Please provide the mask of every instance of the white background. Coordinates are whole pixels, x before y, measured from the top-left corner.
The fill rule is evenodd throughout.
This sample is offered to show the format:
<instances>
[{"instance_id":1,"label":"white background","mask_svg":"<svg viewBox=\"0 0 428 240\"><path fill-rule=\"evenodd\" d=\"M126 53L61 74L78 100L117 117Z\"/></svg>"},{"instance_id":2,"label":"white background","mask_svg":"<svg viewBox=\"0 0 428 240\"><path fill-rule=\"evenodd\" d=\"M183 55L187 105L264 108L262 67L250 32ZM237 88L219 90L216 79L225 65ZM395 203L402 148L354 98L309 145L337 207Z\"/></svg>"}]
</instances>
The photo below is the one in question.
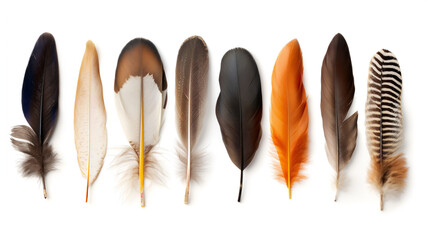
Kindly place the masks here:
<instances>
[{"instance_id":1,"label":"white background","mask_svg":"<svg viewBox=\"0 0 428 240\"><path fill-rule=\"evenodd\" d=\"M1 81L0 170L0 239L90 239L231 239L317 239L324 237L335 239L427 239L426 218L428 211L426 141L425 136L428 132L426 100L428 85L426 71L427 65L427 4L420 1L373 1L349 3L342 1L291 1L241 1L213 1L209 3L182 1L153 1L119 1L115 4L105 2L72 1L68 3L36 1L3 1L0 5L0 77ZM162 165L169 175L165 186L148 184L146 188L146 208L140 209L138 191L128 200L121 199L110 163L121 147L127 144L116 113L113 86L117 59L125 43L136 37L144 37L155 43L162 57L168 80L169 100L160 145L165 151ZM387 198L384 212L379 211L379 195L366 181L370 158L366 146L364 122L364 110L369 60L381 48L389 49L396 55L401 66L403 78L404 143L403 150L408 160L409 172L408 185L400 198ZM21 178L16 164L22 156L12 148L9 138L10 129L16 124L27 124L21 110L21 91L24 74L31 52L39 35L46 31L52 33L56 40L60 70L60 108L58 124L51 142L60 159L58 170L47 176L48 200L43 199L41 183L34 179ZM277 182L272 175L268 113L270 101L270 76L278 53L293 38L299 39L304 59L304 82L308 97L310 121L310 146L309 163L305 171L308 179L295 186L289 201L286 186ZM238 204L239 171L230 161L223 144L214 109L219 90L218 79L221 58L226 51L237 46L247 48L256 60L261 75L264 106L262 123L263 135L259 149L252 164L246 169L242 202ZM184 185L177 173L177 161L174 155L176 137L175 120L175 68L177 53L182 42L191 35L201 35L208 45L210 56L210 71L206 126L203 140L206 146L208 168L201 183L191 185L190 205L183 205ZM347 170L347 186L340 193L338 201L334 203L333 172L326 158L320 110L320 74L323 57L332 38L338 32L342 33L348 42L353 64L356 91L352 111L359 111L357 146ZM107 114L108 150L104 167L95 183L90 188L90 203L84 203L86 180L82 177L77 164L74 142L73 119L75 90L86 41L90 39L95 43L98 51Z\"/></svg>"}]
</instances>

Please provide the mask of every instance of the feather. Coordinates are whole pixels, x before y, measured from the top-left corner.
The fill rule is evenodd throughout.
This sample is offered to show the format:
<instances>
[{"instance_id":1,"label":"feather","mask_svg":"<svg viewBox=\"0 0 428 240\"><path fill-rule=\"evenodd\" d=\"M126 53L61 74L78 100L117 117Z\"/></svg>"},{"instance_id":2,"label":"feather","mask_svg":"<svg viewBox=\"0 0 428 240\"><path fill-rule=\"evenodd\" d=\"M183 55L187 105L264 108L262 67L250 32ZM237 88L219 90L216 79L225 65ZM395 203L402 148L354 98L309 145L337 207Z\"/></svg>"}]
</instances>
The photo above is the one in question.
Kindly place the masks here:
<instances>
[{"instance_id":1,"label":"feather","mask_svg":"<svg viewBox=\"0 0 428 240\"><path fill-rule=\"evenodd\" d=\"M298 41L294 39L283 48L278 57L275 64L272 75L272 93L271 98L270 121L272 140L276 150L276 160L275 168L277 171L280 182L285 182L288 187L289 197L291 200L291 189L294 183L304 178L301 172L302 168L308 159L308 125L309 121L308 114L307 98L302 80L303 74L303 68L302 55Z\"/></svg>"},{"instance_id":2,"label":"feather","mask_svg":"<svg viewBox=\"0 0 428 240\"><path fill-rule=\"evenodd\" d=\"M407 175L406 161L402 153L397 153L401 146L402 134L402 117L401 102L402 80L400 67L394 54L387 50L383 49L375 54L370 63L368 80L366 108L366 133L369 151L371 158L371 168L369 171L369 181L377 188L380 193L380 208L383 209L383 197L386 192L399 192L404 188Z\"/></svg>"},{"instance_id":3,"label":"feather","mask_svg":"<svg viewBox=\"0 0 428 240\"><path fill-rule=\"evenodd\" d=\"M194 36L187 39L180 48L177 59L176 74L176 105L177 125L179 137L179 151L177 151L180 160L185 170L186 180L185 203L188 204L189 190L189 183L191 179L196 179L195 175L199 171L198 167L202 167L201 159L202 155L198 142L202 126L202 116L204 112L204 107L207 93L208 77L208 50L203 38Z\"/></svg>"},{"instance_id":4,"label":"feather","mask_svg":"<svg viewBox=\"0 0 428 240\"><path fill-rule=\"evenodd\" d=\"M219 79L220 87L220 91L216 106L216 114L220 127L224 144L231 160L241 171L240 186L238 200L240 202L242 190L243 176L244 169L249 165L253 158L259 145L262 133L261 125L262 111L262 98L260 78L259 72L255 61L252 56L247 50L240 48L235 48L227 52L222 59Z\"/></svg>"},{"instance_id":5,"label":"feather","mask_svg":"<svg viewBox=\"0 0 428 240\"><path fill-rule=\"evenodd\" d=\"M331 42L326 53L323 61L321 77L321 111L323 122L324 135L326 140L326 149L328 160L336 173L336 191L335 200L336 202L342 170L349 162L356 145L357 133L357 122L358 114L357 112L346 118L352 103L355 91L351 60L349 50L346 42L344 38L341 34L337 34Z\"/></svg>"},{"instance_id":6,"label":"feather","mask_svg":"<svg viewBox=\"0 0 428 240\"><path fill-rule=\"evenodd\" d=\"M21 170L24 176L36 176L42 179L44 197L47 198L45 179L46 175L53 169L57 159L49 143L49 139L53 132L56 123L58 112L59 80L59 74L58 61L55 41L53 36L48 33L44 33L39 38L36 43L30 58L25 74L22 90L22 109L25 117L30 127L22 125L13 127L11 134L11 141L15 149L25 154L25 159L21 164Z\"/></svg>"},{"instance_id":7,"label":"feather","mask_svg":"<svg viewBox=\"0 0 428 240\"><path fill-rule=\"evenodd\" d=\"M154 44L146 39L136 38L128 43L122 51L119 57L116 72L114 89L115 93L117 110L123 129L131 147L135 153L134 155L126 154L119 155L126 157L133 156L131 159L123 158L116 159L116 161L139 161L139 180L141 200L141 205L143 208L145 204L144 197L144 176L149 175L154 176L154 173L146 173L149 171L154 171L159 168L157 165L156 158L152 156L153 152L152 149L158 143L161 129L163 122L163 113L166 106L167 98L166 90L167 84L162 62L159 54ZM128 166L135 166L135 164L128 164ZM129 169L130 173L135 170Z\"/></svg>"},{"instance_id":8,"label":"feather","mask_svg":"<svg viewBox=\"0 0 428 240\"><path fill-rule=\"evenodd\" d=\"M89 40L86 45L86 50L82 62L79 75L76 93L74 116L74 125L75 143L79 167L83 175L87 179L86 190L86 203L88 200L88 193L89 185L92 184L97 177L103 165L103 161L106 154L107 146L106 114L103 96L103 90L99 70L98 55L94 44Z\"/></svg>"}]
</instances>

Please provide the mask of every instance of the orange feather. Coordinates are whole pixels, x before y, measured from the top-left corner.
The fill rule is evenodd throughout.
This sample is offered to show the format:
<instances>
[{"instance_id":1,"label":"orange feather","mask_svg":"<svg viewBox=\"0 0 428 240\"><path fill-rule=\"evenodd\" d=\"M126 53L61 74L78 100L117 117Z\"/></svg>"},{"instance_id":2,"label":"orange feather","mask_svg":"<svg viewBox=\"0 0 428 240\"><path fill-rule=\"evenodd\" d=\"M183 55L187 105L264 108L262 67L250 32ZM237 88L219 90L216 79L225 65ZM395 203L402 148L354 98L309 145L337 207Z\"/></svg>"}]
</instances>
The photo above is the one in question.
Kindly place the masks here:
<instances>
[{"instance_id":1,"label":"orange feather","mask_svg":"<svg viewBox=\"0 0 428 240\"><path fill-rule=\"evenodd\" d=\"M286 183L289 191L289 197L291 200L291 189L294 183L306 177L301 172L302 168L308 159L308 127L309 119L308 115L307 98L302 80L303 74L303 68L302 55L298 41L294 39L283 48L278 57L275 64L272 75L272 87L270 116L271 134L273 143L275 147L275 168L277 172L278 180Z\"/></svg>"}]
</instances>

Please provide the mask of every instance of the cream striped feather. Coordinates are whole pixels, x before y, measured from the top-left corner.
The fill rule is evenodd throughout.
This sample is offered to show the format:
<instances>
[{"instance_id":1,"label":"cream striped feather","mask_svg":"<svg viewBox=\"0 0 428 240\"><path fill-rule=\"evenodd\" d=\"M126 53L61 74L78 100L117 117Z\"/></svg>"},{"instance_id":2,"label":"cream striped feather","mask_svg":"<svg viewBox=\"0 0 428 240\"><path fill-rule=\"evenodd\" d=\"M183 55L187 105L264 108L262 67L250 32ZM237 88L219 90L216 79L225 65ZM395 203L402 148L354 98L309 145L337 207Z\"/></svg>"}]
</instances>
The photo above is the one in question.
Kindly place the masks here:
<instances>
[{"instance_id":1,"label":"cream striped feather","mask_svg":"<svg viewBox=\"0 0 428 240\"><path fill-rule=\"evenodd\" d=\"M395 191L399 191L404 187L407 174L406 160L401 153L397 153L401 146L402 136L402 115L401 102L402 80L400 67L394 54L387 50L383 49L375 54L371 61L369 69L368 86L368 90L366 106L366 131L368 146L371 158L371 168L369 171L369 181L379 190L380 194L381 210L383 209L383 197L386 192Z\"/></svg>"}]
</instances>

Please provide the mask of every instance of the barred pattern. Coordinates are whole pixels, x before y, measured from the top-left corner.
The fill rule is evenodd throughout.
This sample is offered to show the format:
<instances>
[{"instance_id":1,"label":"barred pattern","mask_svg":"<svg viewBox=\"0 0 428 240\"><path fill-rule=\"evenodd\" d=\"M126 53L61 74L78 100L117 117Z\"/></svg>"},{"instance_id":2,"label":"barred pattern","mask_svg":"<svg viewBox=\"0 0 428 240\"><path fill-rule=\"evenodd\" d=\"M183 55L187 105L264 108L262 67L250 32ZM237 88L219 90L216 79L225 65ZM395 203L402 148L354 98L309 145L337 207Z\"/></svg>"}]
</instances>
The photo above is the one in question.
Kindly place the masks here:
<instances>
[{"instance_id":1,"label":"barred pattern","mask_svg":"<svg viewBox=\"0 0 428 240\"><path fill-rule=\"evenodd\" d=\"M368 92L366 106L366 134L371 156L381 160L392 156L400 146L402 129L401 93L402 87L402 80L400 67L396 58L390 51L383 49L375 54L371 61L370 65L368 81Z\"/></svg>"}]
</instances>

